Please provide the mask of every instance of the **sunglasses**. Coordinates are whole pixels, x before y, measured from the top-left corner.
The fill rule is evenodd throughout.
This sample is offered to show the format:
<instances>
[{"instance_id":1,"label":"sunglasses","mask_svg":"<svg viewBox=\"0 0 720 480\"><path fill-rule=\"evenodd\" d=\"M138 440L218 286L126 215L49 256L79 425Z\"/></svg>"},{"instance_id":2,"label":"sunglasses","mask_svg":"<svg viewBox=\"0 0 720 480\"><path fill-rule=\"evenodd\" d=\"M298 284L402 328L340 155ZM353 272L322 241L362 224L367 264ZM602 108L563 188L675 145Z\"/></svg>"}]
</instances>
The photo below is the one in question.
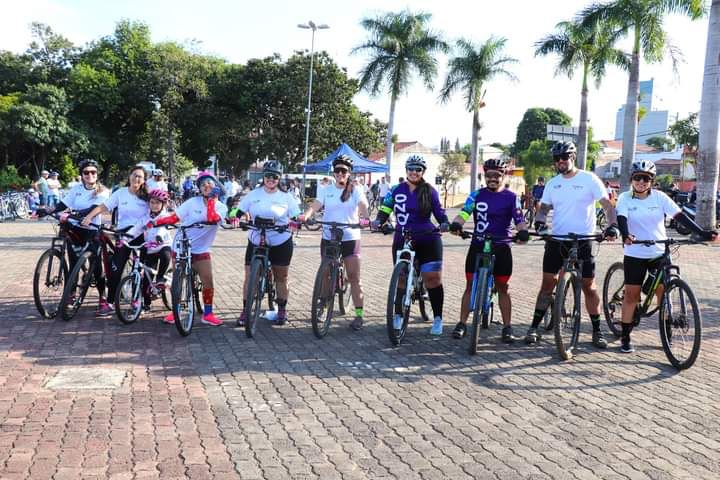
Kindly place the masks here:
<instances>
[{"instance_id":1,"label":"sunglasses","mask_svg":"<svg viewBox=\"0 0 720 480\"><path fill-rule=\"evenodd\" d=\"M652 177L651 177L647 175L635 175L637 176L633 176L632 179L634 181L639 181L647 183L649 183L652 181Z\"/></svg>"},{"instance_id":2,"label":"sunglasses","mask_svg":"<svg viewBox=\"0 0 720 480\"><path fill-rule=\"evenodd\" d=\"M421 173L425 170L421 167L407 167L406 170L408 172L417 173Z\"/></svg>"},{"instance_id":3,"label":"sunglasses","mask_svg":"<svg viewBox=\"0 0 720 480\"><path fill-rule=\"evenodd\" d=\"M567 160L570 158L570 154L568 153L563 153L565 154L557 155L553 156L553 160L556 162L563 160Z\"/></svg>"},{"instance_id":4,"label":"sunglasses","mask_svg":"<svg viewBox=\"0 0 720 480\"><path fill-rule=\"evenodd\" d=\"M264 178L269 179L276 180L276 181L280 179L279 175L273 174L266 174L265 173Z\"/></svg>"},{"instance_id":5,"label":"sunglasses","mask_svg":"<svg viewBox=\"0 0 720 480\"><path fill-rule=\"evenodd\" d=\"M332 171L336 174L348 174L349 172L349 170L348 169L340 168L336 168Z\"/></svg>"},{"instance_id":6,"label":"sunglasses","mask_svg":"<svg viewBox=\"0 0 720 480\"><path fill-rule=\"evenodd\" d=\"M485 174L485 175L487 179L500 179L503 175L499 173L495 172L489 172Z\"/></svg>"},{"instance_id":7,"label":"sunglasses","mask_svg":"<svg viewBox=\"0 0 720 480\"><path fill-rule=\"evenodd\" d=\"M95 170L84 170L83 172L82 170L82 175L97 175L97 171Z\"/></svg>"}]
</instances>

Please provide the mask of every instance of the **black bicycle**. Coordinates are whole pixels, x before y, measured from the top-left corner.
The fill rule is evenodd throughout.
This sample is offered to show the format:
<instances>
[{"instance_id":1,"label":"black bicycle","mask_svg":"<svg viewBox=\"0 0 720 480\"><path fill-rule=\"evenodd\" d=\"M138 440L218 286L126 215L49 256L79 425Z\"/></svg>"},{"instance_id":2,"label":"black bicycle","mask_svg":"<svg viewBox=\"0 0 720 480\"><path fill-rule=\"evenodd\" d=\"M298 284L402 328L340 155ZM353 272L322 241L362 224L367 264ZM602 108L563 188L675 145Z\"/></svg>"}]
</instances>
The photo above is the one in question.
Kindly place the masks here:
<instances>
[{"instance_id":1,"label":"black bicycle","mask_svg":"<svg viewBox=\"0 0 720 480\"><path fill-rule=\"evenodd\" d=\"M203 307L200 294L202 287L202 283L197 272L193 269L191 252L192 242L187 235L187 230L191 228L201 228L216 224L205 222L199 222L186 226L176 226L168 225L167 228L177 228L180 239L176 239L175 263L171 287L172 310L176 328L181 336L188 336L191 332L196 314L202 311Z\"/></svg>"},{"instance_id":2,"label":"black bicycle","mask_svg":"<svg viewBox=\"0 0 720 480\"><path fill-rule=\"evenodd\" d=\"M672 263L672 255L680 246L702 243L691 239L687 240L666 239L648 241L636 240L632 243L647 245L664 244L664 251L657 269L650 271L641 288L641 299L635 310L633 317L634 326L638 326L642 318L647 318L658 312L658 326L663 349L670 363L679 370L687 369L693 365L699 354L701 344L702 326L701 316L695 295L687 283L681 278L679 267ZM609 267L603 283L603 308L607 324L614 335L620 338L622 331L622 305L624 297L624 267L622 262L616 262ZM653 299L660 295L658 303L653 307Z\"/></svg>"},{"instance_id":3,"label":"black bicycle","mask_svg":"<svg viewBox=\"0 0 720 480\"><path fill-rule=\"evenodd\" d=\"M74 236L67 222L57 223L55 236L51 239L51 247L44 251L37 262L33 277L33 295L36 308L42 317L50 319L57 315L64 288L68 275L68 263L66 253L70 239ZM60 214L50 214L54 218L60 220Z\"/></svg>"},{"instance_id":4,"label":"black bicycle","mask_svg":"<svg viewBox=\"0 0 720 480\"><path fill-rule=\"evenodd\" d=\"M335 312L334 308L336 295L340 316L344 316L349 305L351 296L347 277L342 256L342 249L343 227L352 228L361 228L360 224L354 224L334 222L317 222L330 228L331 238L327 243L324 250L323 258L317 272L314 283L311 307L311 321L314 334L319 340L327 334Z\"/></svg>"}]
</instances>

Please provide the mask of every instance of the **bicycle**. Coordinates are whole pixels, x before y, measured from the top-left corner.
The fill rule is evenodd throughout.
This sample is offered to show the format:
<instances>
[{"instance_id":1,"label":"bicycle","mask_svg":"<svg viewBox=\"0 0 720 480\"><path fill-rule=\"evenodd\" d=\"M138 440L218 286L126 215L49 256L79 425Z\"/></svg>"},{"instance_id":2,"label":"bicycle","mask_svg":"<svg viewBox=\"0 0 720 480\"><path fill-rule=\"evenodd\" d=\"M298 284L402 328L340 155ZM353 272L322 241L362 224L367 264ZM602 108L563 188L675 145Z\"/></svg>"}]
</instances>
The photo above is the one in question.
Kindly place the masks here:
<instances>
[{"instance_id":1,"label":"bicycle","mask_svg":"<svg viewBox=\"0 0 720 480\"><path fill-rule=\"evenodd\" d=\"M244 230L251 229L259 232L260 238L259 244L254 246L247 286L247 294L245 298L245 310L246 314L245 327L245 333L248 338L253 338L256 334L257 325L260 315L261 306L263 298L267 292L269 310L275 310L276 291L269 258L270 248L267 244L266 234L269 229L279 232L285 232L290 227L286 225L275 225L274 220L260 218L256 218L252 224L242 222L239 227Z\"/></svg>"},{"instance_id":2,"label":"bicycle","mask_svg":"<svg viewBox=\"0 0 720 480\"><path fill-rule=\"evenodd\" d=\"M42 317L50 319L56 317L68 275L68 265L66 253L72 233L67 222L57 224L55 236L51 240L51 246L42 253L36 265L33 277L33 296L36 308ZM60 214L50 214L54 218L60 220Z\"/></svg>"},{"instance_id":3,"label":"bicycle","mask_svg":"<svg viewBox=\"0 0 720 480\"><path fill-rule=\"evenodd\" d=\"M702 324L700 311L693 291L681 277L679 267L672 263L672 254L683 245L703 243L691 239L681 240L669 239L650 241L634 240L633 243L647 245L664 244L664 251L658 268L649 272L641 288L641 299L633 316L633 326L638 326L642 318L647 318L658 312L658 328L663 349L670 363L679 370L687 369L693 365L699 354L701 344ZM622 305L624 297L624 262L616 262L609 267L603 283L603 305L606 322L614 335L619 338L622 332L621 319ZM661 299L656 306L652 307L653 299L661 285L663 289ZM683 350L689 350L686 356L681 354ZM693 334L688 334L691 328Z\"/></svg>"},{"instance_id":4,"label":"bicycle","mask_svg":"<svg viewBox=\"0 0 720 480\"><path fill-rule=\"evenodd\" d=\"M411 305L417 301L422 321L428 321L425 305L426 291L422 280L422 276L418 274L419 266L415 258L415 251L412 236L421 234L434 233L438 231L437 229L420 232L412 232L408 229L403 229L403 247L397 251L395 264L391 277L388 292L386 316L388 337L393 346L399 346L405 336L409 320ZM394 307L401 280L405 283L405 292L402 299L402 324L400 329L394 329ZM381 233L391 233L394 229L384 229Z\"/></svg>"},{"instance_id":5,"label":"bicycle","mask_svg":"<svg viewBox=\"0 0 720 480\"><path fill-rule=\"evenodd\" d=\"M568 360L572 358L579 338L581 315L581 274L584 261L578 258L579 242L586 240L603 241L602 235L581 235L570 233L566 235L542 234L538 235L547 241L571 240L572 244L567 256L564 260L559 279L555 289L555 296L552 306L551 320L554 332L556 346L561 359ZM567 303L568 299L572 300Z\"/></svg>"},{"instance_id":6,"label":"bicycle","mask_svg":"<svg viewBox=\"0 0 720 480\"><path fill-rule=\"evenodd\" d=\"M311 308L311 321L314 334L319 340L327 335L334 312L334 303L336 294L338 298L339 315L344 316L349 305L351 296L349 290L349 285L342 257L342 247L343 227L356 228L361 228L360 224L354 224L334 222L317 222L322 225L330 227L331 238L325 246L323 258L316 274L313 290Z\"/></svg>"},{"instance_id":7,"label":"bicycle","mask_svg":"<svg viewBox=\"0 0 720 480\"><path fill-rule=\"evenodd\" d=\"M81 247L77 248L73 247L78 254L78 259L67 279L60 304L60 310L63 320L68 321L73 318L81 306L90 287L96 284L95 272L97 262L101 262L99 267L106 272L110 272L110 259L114 251L113 239L104 233L118 234L127 231L130 227L117 231L104 226L96 226L91 224L87 227L100 231L100 236L97 242L87 242Z\"/></svg>"},{"instance_id":8,"label":"bicycle","mask_svg":"<svg viewBox=\"0 0 720 480\"><path fill-rule=\"evenodd\" d=\"M191 249L192 245L191 239L187 235L187 230L191 228L201 228L215 224L204 222L198 222L185 226L167 225L166 228L176 228L179 232L180 239L176 239L175 263L171 286L171 292L172 310L176 328L181 336L187 336L191 333L196 312L201 312L203 307L200 295L202 288L202 283L197 272L193 269Z\"/></svg>"},{"instance_id":9,"label":"bicycle","mask_svg":"<svg viewBox=\"0 0 720 480\"><path fill-rule=\"evenodd\" d=\"M172 306L166 294L170 271L163 278L161 283L155 283L156 270L148 266L141 261L141 250L155 242L146 242L142 245L136 246L125 243L126 247L131 251L130 258L131 268L130 273L122 278L116 291L114 302L116 315L123 324L133 324L140 316L142 310L143 292L153 298L161 297L166 308L172 311Z\"/></svg>"}]
</instances>

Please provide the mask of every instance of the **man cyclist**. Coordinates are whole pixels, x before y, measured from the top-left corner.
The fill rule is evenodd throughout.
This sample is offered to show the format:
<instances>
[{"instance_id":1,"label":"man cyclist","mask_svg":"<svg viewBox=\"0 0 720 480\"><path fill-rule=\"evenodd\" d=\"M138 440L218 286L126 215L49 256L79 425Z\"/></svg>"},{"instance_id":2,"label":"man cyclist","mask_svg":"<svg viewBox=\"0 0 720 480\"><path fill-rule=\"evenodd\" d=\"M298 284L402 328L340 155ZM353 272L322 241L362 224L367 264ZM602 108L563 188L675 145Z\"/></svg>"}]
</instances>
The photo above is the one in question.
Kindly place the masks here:
<instances>
[{"instance_id":1,"label":"man cyclist","mask_svg":"<svg viewBox=\"0 0 720 480\"><path fill-rule=\"evenodd\" d=\"M457 234L461 231L464 223L472 216L477 234L484 234L496 237L505 237L492 241L492 252L495 257L494 272L495 283L499 296L499 305L503 321L502 342L511 343L515 340L511 325L511 300L508 290L508 283L512 273L512 256L510 246L511 225L514 221L519 231L518 235L520 242L526 242L530 237L521 211L517 205L517 196L510 190L502 186L508 163L501 159L489 159L483 163L487 186L472 193L467 199L463 207L450 226L450 231ZM465 262L466 287L462 298L460 319L453 332L453 336L459 339L465 337L467 320L469 315L469 305L476 260L483 250L483 241L477 237L473 237Z\"/></svg>"},{"instance_id":2,"label":"man cyclist","mask_svg":"<svg viewBox=\"0 0 720 480\"><path fill-rule=\"evenodd\" d=\"M620 234L616 225L616 214L602 182L594 173L578 169L575 165L577 148L573 142L559 142L552 146L551 151L555 167L558 174L549 181L545 188L535 220L535 227L538 232L545 230L547 214L553 209L552 233L556 235L566 235L572 233L580 235L593 235L595 227L595 202L599 201L605 213L609 225L603 234L612 241ZM528 344L535 344L539 338L537 328L553 300L553 292L558 280L558 274L573 242L551 239L546 242L543 260L543 273L541 286L537 298L532 322L525 339ZM598 348L607 348L607 343L600 328L599 305L600 301L594 280L595 266L591 240L580 241L578 257L583 260L582 287L586 308L592 323L592 343Z\"/></svg>"}]
</instances>

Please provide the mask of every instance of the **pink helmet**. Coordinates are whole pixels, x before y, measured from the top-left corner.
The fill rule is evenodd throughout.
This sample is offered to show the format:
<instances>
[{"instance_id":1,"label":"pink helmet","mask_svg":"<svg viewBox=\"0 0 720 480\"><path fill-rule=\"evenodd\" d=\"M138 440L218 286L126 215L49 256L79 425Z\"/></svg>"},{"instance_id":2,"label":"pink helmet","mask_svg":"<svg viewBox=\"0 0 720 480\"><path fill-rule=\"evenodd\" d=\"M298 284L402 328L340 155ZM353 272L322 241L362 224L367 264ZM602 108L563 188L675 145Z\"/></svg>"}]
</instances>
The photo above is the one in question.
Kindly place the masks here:
<instances>
[{"instance_id":1,"label":"pink helmet","mask_svg":"<svg viewBox=\"0 0 720 480\"><path fill-rule=\"evenodd\" d=\"M169 197L168 192L165 191L161 189L154 189L149 192L149 198L158 200L164 203L168 201Z\"/></svg>"}]
</instances>

